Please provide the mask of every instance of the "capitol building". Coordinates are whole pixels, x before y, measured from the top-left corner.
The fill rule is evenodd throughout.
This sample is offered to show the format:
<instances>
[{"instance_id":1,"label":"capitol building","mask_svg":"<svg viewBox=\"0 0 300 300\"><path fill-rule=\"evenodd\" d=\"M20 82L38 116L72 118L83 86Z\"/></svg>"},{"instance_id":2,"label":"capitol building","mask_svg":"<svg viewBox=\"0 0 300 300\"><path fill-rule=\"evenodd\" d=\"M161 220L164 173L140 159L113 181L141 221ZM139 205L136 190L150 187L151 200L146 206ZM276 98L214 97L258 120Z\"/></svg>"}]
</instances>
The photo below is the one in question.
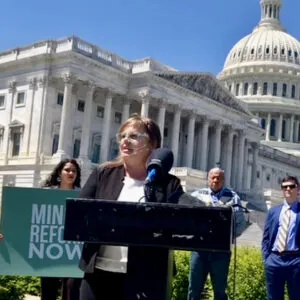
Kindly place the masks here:
<instances>
[{"instance_id":1,"label":"capitol building","mask_svg":"<svg viewBox=\"0 0 300 300\"><path fill-rule=\"evenodd\" d=\"M115 136L121 123L134 112L157 120L163 136L163 145L172 149L175 159L172 172L181 178L183 186L189 191L206 185L207 171L217 165L225 170L226 184L240 193L243 199L262 212L281 201L280 180L288 174L300 177L300 42L286 32L280 20L282 0L261 0L261 20L251 33L239 41L229 53L223 68L217 77L205 72L182 72L151 58L130 61L75 36L62 39L41 41L14 49L0 52L0 186L37 187L60 159L73 156L80 162L83 172L83 182L97 164L116 157L118 150Z\"/></svg>"}]
</instances>

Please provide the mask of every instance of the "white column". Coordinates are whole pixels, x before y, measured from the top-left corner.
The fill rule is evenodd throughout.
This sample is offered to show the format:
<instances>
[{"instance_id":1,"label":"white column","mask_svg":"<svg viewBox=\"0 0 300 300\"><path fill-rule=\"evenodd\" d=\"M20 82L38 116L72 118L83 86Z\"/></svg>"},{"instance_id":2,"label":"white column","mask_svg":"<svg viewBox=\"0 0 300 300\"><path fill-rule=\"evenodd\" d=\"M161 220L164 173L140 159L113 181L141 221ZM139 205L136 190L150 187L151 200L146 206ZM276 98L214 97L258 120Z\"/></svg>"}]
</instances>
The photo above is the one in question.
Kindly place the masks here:
<instances>
[{"instance_id":1,"label":"white column","mask_svg":"<svg viewBox=\"0 0 300 300\"><path fill-rule=\"evenodd\" d=\"M9 93L6 100L6 105L7 111L6 116L6 127L4 131L4 136L3 141L4 141L3 145L4 153L5 153L4 160L4 165L8 163L9 150L10 138L10 129L9 124L10 124L12 120L12 116L14 101L15 96L16 92L16 82L10 82L8 91Z\"/></svg>"},{"instance_id":2,"label":"white column","mask_svg":"<svg viewBox=\"0 0 300 300\"><path fill-rule=\"evenodd\" d=\"M294 125L295 121L294 123L295 118L294 120L295 116L293 115L292 114L290 121L290 133L289 140L292 144L293 143L294 131L294 126L295 124Z\"/></svg>"},{"instance_id":3,"label":"white column","mask_svg":"<svg viewBox=\"0 0 300 300\"><path fill-rule=\"evenodd\" d=\"M233 136L234 132L231 126L228 126L227 132L227 136L226 155L225 171L225 185L229 187L230 186L231 178L232 159L233 143Z\"/></svg>"},{"instance_id":4,"label":"white column","mask_svg":"<svg viewBox=\"0 0 300 300\"><path fill-rule=\"evenodd\" d=\"M216 123L214 139L214 145L215 149L214 150L214 159L213 164L214 166L218 163L220 162L220 158L221 142L221 141L222 123L218 121Z\"/></svg>"},{"instance_id":5,"label":"white column","mask_svg":"<svg viewBox=\"0 0 300 300\"><path fill-rule=\"evenodd\" d=\"M54 155L54 157L60 160L66 157L70 157L70 154L68 152L68 142L70 141L71 131L70 125L69 123L72 119L72 89L74 81L72 76L68 74L68 75L64 76L64 84L65 82L64 93L63 104L62 108L61 117L58 148L57 152Z\"/></svg>"},{"instance_id":6,"label":"white column","mask_svg":"<svg viewBox=\"0 0 300 300\"><path fill-rule=\"evenodd\" d=\"M243 185L243 181L244 165L244 158L245 134L242 130L241 132L240 130L238 138L239 139L238 144L238 164L237 181L237 185L238 189L242 189Z\"/></svg>"},{"instance_id":7,"label":"white column","mask_svg":"<svg viewBox=\"0 0 300 300\"><path fill-rule=\"evenodd\" d=\"M123 104L122 119L122 125L127 119L128 121L128 119L130 115L130 101L128 99L124 99Z\"/></svg>"},{"instance_id":8,"label":"white column","mask_svg":"<svg viewBox=\"0 0 300 300\"><path fill-rule=\"evenodd\" d=\"M108 156L110 147L110 131L111 123L112 103L112 96L111 92L107 92L106 96L105 105L105 109L104 114L102 135L101 142L100 161L102 163L108 160Z\"/></svg>"},{"instance_id":9,"label":"white column","mask_svg":"<svg viewBox=\"0 0 300 300\"><path fill-rule=\"evenodd\" d=\"M82 126L81 140L80 145L80 151L79 158L84 161L88 161L89 157L89 149L90 143L91 129L94 112L93 105L93 99L95 88L95 84L92 82L90 82L87 87L88 89L86 94L85 105L84 118Z\"/></svg>"},{"instance_id":10,"label":"white column","mask_svg":"<svg viewBox=\"0 0 300 300\"><path fill-rule=\"evenodd\" d=\"M280 114L279 117L279 123L278 138L278 142L281 142L282 140L282 128L283 118L283 114Z\"/></svg>"},{"instance_id":11,"label":"white column","mask_svg":"<svg viewBox=\"0 0 300 300\"><path fill-rule=\"evenodd\" d=\"M52 122L51 118L46 119L47 109L48 100L51 98L51 94L49 91L51 83L52 83L53 85L55 80L47 75L40 78L39 81L38 85L41 90L42 88L41 104L41 108L38 115L38 124L36 148L36 153L35 160L36 164L38 164L42 161L44 153L44 149L48 147L46 146L45 145L45 133L47 126L47 121L48 123Z\"/></svg>"},{"instance_id":12,"label":"white column","mask_svg":"<svg viewBox=\"0 0 300 300\"><path fill-rule=\"evenodd\" d=\"M180 124L181 118L181 107L177 107L175 108L173 125L172 134L172 141L171 146L172 144L172 149L174 156L174 167L177 166L178 158L179 139Z\"/></svg>"},{"instance_id":13,"label":"white column","mask_svg":"<svg viewBox=\"0 0 300 300\"><path fill-rule=\"evenodd\" d=\"M193 158L194 145L195 127L195 120L196 116L193 114L192 113L189 117L188 130L188 138L187 151L187 155L186 159L187 165L188 168L192 168Z\"/></svg>"},{"instance_id":14,"label":"white column","mask_svg":"<svg viewBox=\"0 0 300 300\"><path fill-rule=\"evenodd\" d=\"M33 123L33 119L32 118L33 114L34 102L35 96L35 92L37 88L37 82L36 78L32 78L30 81L29 86L29 92L27 96L30 101L28 101L29 105L29 112L27 115L27 119L26 123L27 125L25 128L24 133L23 144L25 147L24 151L22 151L25 155L29 155L30 153L30 149L31 131Z\"/></svg>"},{"instance_id":15,"label":"white column","mask_svg":"<svg viewBox=\"0 0 300 300\"><path fill-rule=\"evenodd\" d=\"M248 187L248 154L249 156L248 149L248 142L246 139L245 143L244 156L244 162L243 179L243 189L247 189Z\"/></svg>"},{"instance_id":16,"label":"white column","mask_svg":"<svg viewBox=\"0 0 300 300\"><path fill-rule=\"evenodd\" d=\"M251 188L255 188L256 187L257 175L257 163L258 151L258 147L257 143L253 143L252 146L253 159L252 163L251 178Z\"/></svg>"},{"instance_id":17,"label":"white column","mask_svg":"<svg viewBox=\"0 0 300 300\"><path fill-rule=\"evenodd\" d=\"M266 140L269 141L270 139L270 131L271 119L271 115L269 112L267 116L266 132Z\"/></svg>"},{"instance_id":18,"label":"white column","mask_svg":"<svg viewBox=\"0 0 300 300\"><path fill-rule=\"evenodd\" d=\"M149 111L149 102L150 102L148 97L144 97L142 100L141 112L141 116L144 117L148 117Z\"/></svg>"},{"instance_id":19,"label":"white column","mask_svg":"<svg viewBox=\"0 0 300 300\"><path fill-rule=\"evenodd\" d=\"M200 169L203 171L207 171L207 165L208 147L208 135L209 125L209 121L207 118L203 118L202 129L201 139L201 143L202 147L200 153L201 160L200 161Z\"/></svg>"},{"instance_id":20,"label":"white column","mask_svg":"<svg viewBox=\"0 0 300 300\"><path fill-rule=\"evenodd\" d=\"M157 121L158 125L160 129L161 135L161 146L163 146L164 133L165 119L166 105L162 100L159 104L159 109Z\"/></svg>"}]
</instances>

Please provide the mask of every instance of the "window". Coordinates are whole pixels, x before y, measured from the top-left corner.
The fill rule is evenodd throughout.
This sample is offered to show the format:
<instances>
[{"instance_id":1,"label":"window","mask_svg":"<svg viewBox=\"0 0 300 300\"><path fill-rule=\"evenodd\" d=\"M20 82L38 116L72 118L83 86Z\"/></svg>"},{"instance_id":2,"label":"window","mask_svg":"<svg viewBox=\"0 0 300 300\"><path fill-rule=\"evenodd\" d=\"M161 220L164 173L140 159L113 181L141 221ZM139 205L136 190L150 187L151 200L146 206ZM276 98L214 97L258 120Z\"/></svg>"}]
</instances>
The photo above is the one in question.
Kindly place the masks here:
<instances>
[{"instance_id":1,"label":"window","mask_svg":"<svg viewBox=\"0 0 300 300\"><path fill-rule=\"evenodd\" d=\"M240 84L237 84L236 87L236 96L240 95L239 94L239 92Z\"/></svg>"},{"instance_id":2,"label":"window","mask_svg":"<svg viewBox=\"0 0 300 300\"><path fill-rule=\"evenodd\" d=\"M75 139L73 149L73 158L78 158L79 156L80 151L80 147L81 141L79 139Z\"/></svg>"},{"instance_id":3,"label":"window","mask_svg":"<svg viewBox=\"0 0 300 300\"><path fill-rule=\"evenodd\" d=\"M254 48L252 48L251 51L251 55L255 54L254 53Z\"/></svg>"},{"instance_id":4,"label":"window","mask_svg":"<svg viewBox=\"0 0 300 300\"><path fill-rule=\"evenodd\" d=\"M284 55L285 53L285 49L283 47L281 50L281 54Z\"/></svg>"},{"instance_id":5,"label":"window","mask_svg":"<svg viewBox=\"0 0 300 300\"><path fill-rule=\"evenodd\" d=\"M164 130L163 135L165 138L168 137L168 128L165 127Z\"/></svg>"},{"instance_id":6,"label":"window","mask_svg":"<svg viewBox=\"0 0 300 300\"><path fill-rule=\"evenodd\" d=\"M115 112L115 123L120 124L121 124L122 120L122 113L118 112Z\"/></svg>"},{"instance_id":7,"label":"window","mask_svg":"<svg viewBox=\"0 0 300 300\"><path fill-rule=\"evenodd\" d=\"M12 132L12 156L18 156L20 153L21 137L21 133L19 132Z\"/></svg>"},{"instance_id":8,"label":"window","mask_svg":"<svg viewBox=\"0 0 300 300\"><path fill-rule=\"evenodd\" d=\"M257 171L257 178L260 178L260 173L261 172Z\"/></svg>"},{"instance_id":9,"label":"window","mask_svg":"<svg viewBox=\"0 0 300 300\"><path fill-rule=\"evenodd\" d=\"M286 125L286 120L283 120L282 125L282 137L281 137L283 141L285 139Z\"/></svg>"},{"instance_id":10,"label":"window","mask_svg":"<svg viewBox=\"0 0 300 300\"><path fill-rule=\"evenodd\" d=\"M275 46L274 49L274 54L277 54L277 46Z\"/></svg>"},{"instance_id":11,"label":"window","mask_svg":"<svg viewBox=\"0 0 300 300\"><path fill-rule=\"evenodd\" d=\"M17 100L16 105L21 105L25 104L25 93L23 92L21 92L17 94Z\"/></svg>"},{"instance_id":12,"label":"window","mask_svg":"<svg viewBox=\"0 0 300 300\"><path fill-rule=\"evenodd\" d=\"M257 95L258 89L258 84L256 81L253 86L253 95Z\"/></svg>"},{"instance_id":13,"label":"window","mask_svg":"<svg viewBox=\"0 0 300 300\"><path fill-rule=\"evenodd\" d=\"M295 98L295 85L292 85L291 98Z\"/></svg>"},{"instance_id":14,"label":"window","mask_svg":"<svg viewBox=\"0 0 300 300\"><path fill-rule=\"evenodd\" d=\"M264 118L262 118L261 121L261 126L264 130L266 126L266 122Z\"/></svg>"},{"instance_id":15,"label":"window","mask_svg":"<svg viewBox=\"0 0 300 300\"><path fill-rule=\"evenodd\" d=\"M5 96L4 95L0 95L0 108L4 108L5 106Z\"/></svg>"},{"instance_id":16,"label":"window","mask_svg":"<svg viewBox=\"0 0 300 300\"><path fill-rule=\"evenodd\" d=\"M56 133L53 138L52 145L52 155L56 153L58 149L59 137L58 133L57 135Z\"/></svg>"},{"instance_id":17,"label":"window","mask_svg":"<svg viewBox=\"0 0 300 300\"><path fill-rule=\"evenodd\" d=\"M119 151L119 144L117 143L115 138L111 140L110 149L109 159L111 160L115 159L118 155Z\"/></svg>"},{"instance_id":18,"label":"window","mask_svg":"<svg viewBox=\"0 0 300 300\"><path fill-rule=\"evenodd\" d=\"M270 128L270 136L275 137L276 129L276 122L273 118L271 121Z\"/></svg>"},{"instance_id":19,"label":"window","mask_svg":"<svg viewBox=\"0 0 300 300\"><path fill-rule=\"evenodd\" d=\"M92 163L99 163L100 159L101 143L101 134L99 133L94 133L92 139L92 144L90 158Z\"/></svg>"},{"instance_id":20,"label":"window","mask_svg":"<svg viewBox=\"0 0 300 300\"><path fill-rule=\"evenodd\" d=\"M267 47L266 50L266 54L269 54L270 50L269 52L269 47Z\"/></svg>"},{"instance_id":21,"label":"window","mask_svg":"<svg viewBox=\"0 0 300 300\"><path fill-rule=\"evenodd\" d=\"M229 92L231 92L232 86L232 84L231 86L230 84L228 88Z\"/></svg>"},{"instance_id":22,"label":"window","mask_svg":"<svg viewBox=\"0 0 300 300\"><path fill-rule=\"evenodd\" d=\"M273 96L277 96L277 83L273 83L273 90L272 94Z\"/></svg>"},{"instance_id":23,"label":"window","mask_svg":"<svg viewBox=\"0 0 300 300\"><path fill-rule=\"evenodd\" d=\"M102 118L104 117L104 107L100 106L97 106L97 117Z\"/></svg>"},{"instance_id":24,"label":"window","mask_svg":"<svg viewBox=\"0 0 300 300\"><path fill-rule=\"evenodd\" d=\"M58 93L57 96L57 104L59 105L63 105L64 94L62 93Z\"/></svg>"},{"instance_id":25,"label":"window","mask_svg":"<svg viewBox=\"0 0 300 300\"><path fill-rule=\"evenodd\" d=\"M282 97L286 97L287 91L287 84L283 84L282 91Z\"/></svg>"},{"instance_id":26,"label":"window","mask_svg":"<svg viewBox=\"0 0 300 300\"><path fill-rule=\"evenodd\" d=\"M78 106L77 107L78 111L84 112L85 106L85 101L81 100L78 100Z\"/></svg>"},{"instance_id":27,"label":"window","mask_svg":"<svg viewBox=\"0 0 300 300\"><path fill-rule=\"evenodd\" d=\"M94 163L99 163L100 157L100 145L98 144L93 144L92 151L92 155L91 162Z\"/></svg>"},{"instance_id":28,"label":"window","mask_svg":"<svg viewBox=\"0 0 300 300\"><path fill-rule=\"evenodd\" d=\"M249 86L247 82L244 84L244 93L242 94L247 95L248 93L248 88Z\"/></svg>"},{"instance_id":29,"label":"window","mask_svg":"<svg viewBox=\"0 0 300 300\"><path fill-rule=\"evenodd\" d=\"M263 95L267 95L268 93L268 83L266 82L264 82L263 87Z\"/></svg>"}]
</instances>

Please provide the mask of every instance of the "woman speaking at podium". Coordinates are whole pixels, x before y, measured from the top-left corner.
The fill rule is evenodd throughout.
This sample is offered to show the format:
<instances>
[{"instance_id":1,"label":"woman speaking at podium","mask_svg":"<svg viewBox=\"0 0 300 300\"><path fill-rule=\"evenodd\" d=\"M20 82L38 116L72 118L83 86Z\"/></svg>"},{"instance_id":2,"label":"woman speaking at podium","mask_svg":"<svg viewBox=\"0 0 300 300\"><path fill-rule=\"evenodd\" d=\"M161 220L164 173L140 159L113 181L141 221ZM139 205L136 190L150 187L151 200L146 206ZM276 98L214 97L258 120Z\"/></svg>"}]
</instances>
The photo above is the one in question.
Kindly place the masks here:
<instances>
[{"instance_id":1,"label":"woman speaking at podium","mask_svg":"<svg viewBox=\"0 0 300 300\"><path fill-rule=\"evenodd\" d=\"M134 115L125 121L121 126L117 135L117 141L119 145L119 155L116 160L107 162L94 169L80 193L80 198L101 199L136 202L145 201L144 188L144 183L147 176L147 162L153 150L161 147L161 134L158 125L151 119ZM81 284L80 293L80 300L116 299L121 300L124 298L127 260L127 248L122 246L117 246L103 245L91 243L84 243L82 254L79 265L84 272L84 277ZM161 202L167 202L171 194L182 191L180 180L173 175L167 174L163 188L166 192L156 194L156 201ZM157 259L150 255L149 260L153 260L154 265Z\"/></svg>"}]
</instances>

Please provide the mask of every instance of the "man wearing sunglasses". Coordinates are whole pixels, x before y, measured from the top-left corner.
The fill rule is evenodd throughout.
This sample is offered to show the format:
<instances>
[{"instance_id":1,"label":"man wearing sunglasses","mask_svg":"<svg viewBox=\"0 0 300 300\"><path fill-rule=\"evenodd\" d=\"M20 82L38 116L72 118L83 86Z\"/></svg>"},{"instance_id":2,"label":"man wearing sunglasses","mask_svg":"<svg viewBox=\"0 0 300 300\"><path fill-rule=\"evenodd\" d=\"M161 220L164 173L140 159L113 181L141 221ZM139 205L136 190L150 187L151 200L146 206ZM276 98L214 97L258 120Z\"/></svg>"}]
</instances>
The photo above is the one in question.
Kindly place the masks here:
<instances>
[{"instance_id":1,"label":"man wearing sunglasses","mask_svg":"<svg viewBox=\"0 0 300 300\"><path fill-rule=\"evenodd\" d=\"M274 207L269 210L266 220L262 243L262 250L266 277L266 281L268 300L283 300L285 284L287 283L288 292L290 300L296 300L300 299L300 232L299 224L300 218L300 204L298 201L298 195L299 183L297 178L292 176L288 176L281 181L281 188L284 199L283 204Z\"/></svg>"}]
</instances>

